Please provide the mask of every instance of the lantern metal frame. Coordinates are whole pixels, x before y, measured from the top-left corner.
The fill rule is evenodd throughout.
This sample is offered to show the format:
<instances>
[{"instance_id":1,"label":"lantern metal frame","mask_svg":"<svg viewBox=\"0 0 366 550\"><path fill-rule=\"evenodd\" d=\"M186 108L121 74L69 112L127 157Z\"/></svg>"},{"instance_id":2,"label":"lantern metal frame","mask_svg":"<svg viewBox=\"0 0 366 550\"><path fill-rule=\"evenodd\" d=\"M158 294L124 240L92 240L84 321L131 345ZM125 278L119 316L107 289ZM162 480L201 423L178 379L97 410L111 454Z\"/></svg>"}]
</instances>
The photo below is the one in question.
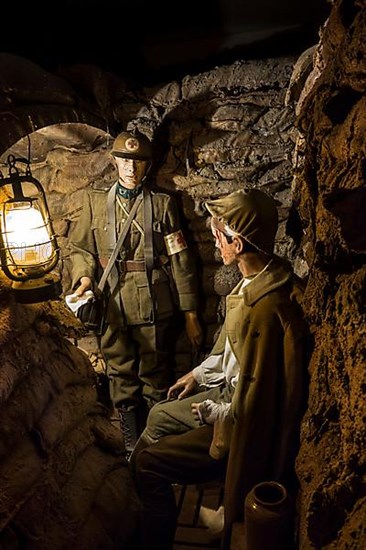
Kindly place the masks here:
<instances>
[{"instance_id":1,"label":"lantern metal frame","mask_svg":"<svg viewBox=\"0 0 366 550\"><path fill-rule=\"evenodd\" d=\"M44 190L40 182L32 176L29 162L24 159L17 159L12 155L8 155L9 177L4 177L0 172L0 191L6 187L10 191L4 199L0 199L0 257L1 267L5 275L14 282L13 289L19 291L17 294L23 294L21 301L36 301L53 297L60 289L60 276L51 276L52 270L56 267L60 256L55 234L53 229L46 198ZM17 247L11 247L7 238L6 215L12 209L6 206L23 204L29 206L36 205L36 209L41 215L43 223L40 229L45 229L49 239L44 243L36 243L29 245L22 243ZM12 251L18 249L26 253L27 248L34 248L37 244L50 247L50 255L45 259L34 263L18 261L14 257ZM27 165L24 176L20 174L15 162L25 162ZM33 193L25 192L26 187L31 188ZM52 291L48 287L54 286Z\"/></svg>"}]
</instances>

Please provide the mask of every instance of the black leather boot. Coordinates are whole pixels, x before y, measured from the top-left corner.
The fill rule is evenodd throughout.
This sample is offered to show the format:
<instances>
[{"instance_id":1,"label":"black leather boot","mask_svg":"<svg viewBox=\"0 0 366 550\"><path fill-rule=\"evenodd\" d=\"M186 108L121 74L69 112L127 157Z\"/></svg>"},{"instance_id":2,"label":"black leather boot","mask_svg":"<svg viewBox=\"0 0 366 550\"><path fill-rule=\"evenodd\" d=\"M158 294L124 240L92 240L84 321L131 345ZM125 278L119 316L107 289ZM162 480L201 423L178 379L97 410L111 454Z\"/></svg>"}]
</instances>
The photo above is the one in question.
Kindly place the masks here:
<instances>
[{"instance_id":1,"label":"black leather boot","mask_svg":"<svg viewBox=\"0 0 366 550\"><path fill-rule=\"evenodd\" d=\"M126 451L128 456L132 453L140 434L138 413L138 409L127 410L123 407L118 409L120 420L120 424L121 428L124 438Z\"/></svg>"}]
</instances>

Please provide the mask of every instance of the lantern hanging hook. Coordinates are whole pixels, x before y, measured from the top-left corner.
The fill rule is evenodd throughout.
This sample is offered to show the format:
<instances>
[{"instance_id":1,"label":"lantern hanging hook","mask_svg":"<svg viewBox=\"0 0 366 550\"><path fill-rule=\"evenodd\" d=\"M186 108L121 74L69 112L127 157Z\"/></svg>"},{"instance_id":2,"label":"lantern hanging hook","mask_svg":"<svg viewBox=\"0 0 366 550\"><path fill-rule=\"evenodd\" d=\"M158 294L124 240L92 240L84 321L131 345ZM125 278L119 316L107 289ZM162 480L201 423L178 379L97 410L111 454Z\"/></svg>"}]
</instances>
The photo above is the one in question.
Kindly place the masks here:
<instances>
[{"instance_id":1,"label":"lantern hanging hook","mask_svg":"<svg viewBox=\"0 0 366 550\"><path fill-rule=\"evenodd\" d=\"M9 176L19 176L19 170L15 163L19 162L26 165L25 172L26 176L32 177L31 166L31 143L29 134L27 134L27 158L21 157L17 157L13 154L9 154L7 158L8 170Z\"/></svg>"}]
</instances>

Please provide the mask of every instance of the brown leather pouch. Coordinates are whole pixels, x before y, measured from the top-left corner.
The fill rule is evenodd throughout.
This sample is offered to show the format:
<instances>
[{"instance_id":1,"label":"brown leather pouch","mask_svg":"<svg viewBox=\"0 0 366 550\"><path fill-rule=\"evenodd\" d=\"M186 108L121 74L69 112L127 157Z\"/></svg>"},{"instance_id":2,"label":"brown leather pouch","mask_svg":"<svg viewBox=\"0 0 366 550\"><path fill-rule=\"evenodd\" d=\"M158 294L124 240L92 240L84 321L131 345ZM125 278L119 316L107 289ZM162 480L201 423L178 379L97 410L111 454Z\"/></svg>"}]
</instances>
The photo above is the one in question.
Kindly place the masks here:
<instances>
[{"instance_id":1,"label":"brown leather pouch","mask_svg":"<svg viewBox=\"0 0 366 550\"><path fill-rule=\"evenodd\" d=\"M87 302L80 307L77 312L77 316L83 323L87 329L96 333L100 335L103 329L105 316L105 300L103 295L96 297L92 300Z\"/></svg>"}]
</instances>

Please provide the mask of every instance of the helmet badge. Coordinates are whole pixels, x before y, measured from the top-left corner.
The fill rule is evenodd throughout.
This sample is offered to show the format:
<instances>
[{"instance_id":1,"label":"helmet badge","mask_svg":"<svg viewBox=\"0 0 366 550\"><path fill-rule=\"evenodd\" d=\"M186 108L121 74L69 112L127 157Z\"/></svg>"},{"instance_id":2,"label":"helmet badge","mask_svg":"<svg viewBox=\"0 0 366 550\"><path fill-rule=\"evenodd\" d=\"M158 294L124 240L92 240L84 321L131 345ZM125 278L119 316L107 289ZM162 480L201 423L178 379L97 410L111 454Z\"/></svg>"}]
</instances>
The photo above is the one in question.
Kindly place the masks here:
<instances>
[{"instance_id":1,"label":"helmet badge","mask_svg":"<svg viewBox=\"0 0 366 550\"><path fill-rule=\"evenodd\" d=\"M125 146L128 151L133 152L137 151L139 148L139 141L134 137L129 137L125 142Z\"/></svg>"}]
</instances>

